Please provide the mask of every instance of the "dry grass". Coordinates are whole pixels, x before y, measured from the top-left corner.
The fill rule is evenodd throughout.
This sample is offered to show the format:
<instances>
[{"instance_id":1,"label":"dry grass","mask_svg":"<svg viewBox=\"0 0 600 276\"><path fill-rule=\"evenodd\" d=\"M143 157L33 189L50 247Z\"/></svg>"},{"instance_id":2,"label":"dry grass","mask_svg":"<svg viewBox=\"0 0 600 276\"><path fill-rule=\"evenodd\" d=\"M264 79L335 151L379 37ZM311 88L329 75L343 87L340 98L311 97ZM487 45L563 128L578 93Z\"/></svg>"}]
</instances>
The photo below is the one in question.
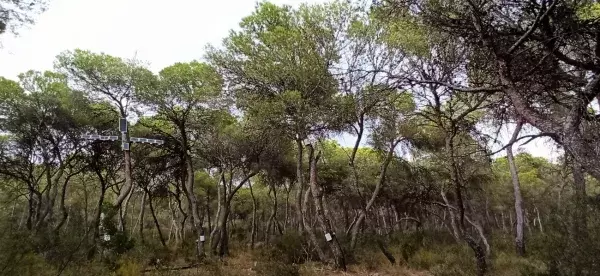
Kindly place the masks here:
<instances>
[{"instance_id":1,"label":"dry grass","mask_svg":"<svg viewBox=\"0 0 600 276\"><path fill-rule=\"evenodd\" d=\"M223 261L208 261L207 263L195 268L167 271L155 271L146 273L145 275L181 275L234 276L251 276L258 275L256 268L259 263L253 260L252 252L242 251L240 252L235 252L228 258ZM414 270L401 265L392 265L382 256L376 256L377 268L370 267L368 268L364 265L349 265L347 271L334 270L329 266L316 262L312 262L300 265L299 270L301 276L343 276L347 275L364 276L431 276L431 274L421 271Z\"/></svg>"},{"instance_id":2,"label":"dry grass","mask_svg":"<svg viewBox=\"0 0 600 276\"><path fill-rule=\"evenodd\" d=\"M368 269L362 265L349 265L347 271L336 271L319 263L309 263L301 266L301 276L343 276L347 275L366 276L390 276L394 275L401 276L432 276L426 272L418 271L402 266L397 265L385 264L375 269Z\"/></svg>"}]
</instances>

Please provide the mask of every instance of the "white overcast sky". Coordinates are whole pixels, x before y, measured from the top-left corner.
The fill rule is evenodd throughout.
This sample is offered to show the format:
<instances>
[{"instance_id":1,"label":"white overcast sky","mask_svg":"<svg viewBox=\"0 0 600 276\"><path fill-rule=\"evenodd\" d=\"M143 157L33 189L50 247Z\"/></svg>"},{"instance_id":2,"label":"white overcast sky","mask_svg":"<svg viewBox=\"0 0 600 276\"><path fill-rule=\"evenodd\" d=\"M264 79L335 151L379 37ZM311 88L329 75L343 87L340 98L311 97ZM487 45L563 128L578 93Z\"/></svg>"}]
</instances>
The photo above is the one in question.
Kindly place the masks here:
<instances>
[{"instance_id":1,"label":"white overcast sky","mask_svg":"<svg viewBox=\"0 0 600 276\"><path fill-rule=\"evenodd\" d=\"M149 63L150 68L156 72L165 67L174 63L201 59L207 44L218 45L231 29L237 28L240 19L250 14L256 6L255 0L174 0L168 1L144 0L51 0L48 10L39 16L35 25L21 30L19 36L5 35L0 37L2 45L0 49L0 75L14 80L19 73L32 69L41 71L51 69L56 55L63 51L79 48L126 58L136 57ZM541 156L553 159L558 156L555 147L547 142L540 140L529 144L524 149L536 156ZM270 0L274 3L297 6L303 3L322 3L328 0ZM336 138L342 145L349 146L353 145L353 137L346 135Z\"/></svg>"}]
</instances>

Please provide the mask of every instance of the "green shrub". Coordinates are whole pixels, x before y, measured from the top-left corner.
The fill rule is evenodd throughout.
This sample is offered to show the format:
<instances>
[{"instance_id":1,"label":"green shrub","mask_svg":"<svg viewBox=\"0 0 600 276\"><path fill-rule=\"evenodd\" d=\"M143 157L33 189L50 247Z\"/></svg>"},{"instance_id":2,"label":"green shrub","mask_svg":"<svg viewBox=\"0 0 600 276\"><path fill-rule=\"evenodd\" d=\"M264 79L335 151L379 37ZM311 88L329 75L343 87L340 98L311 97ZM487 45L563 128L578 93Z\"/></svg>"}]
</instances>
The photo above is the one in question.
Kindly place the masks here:
<instances>
[{"instance_id":1,"label":"green shrub","mask_svg":"<svg viewBox=\"0 0 600 276\"><path fill-rule=\"evenodd\" d=\"M307 260L306 253L307 245L304 238L296 232L289 231L283 235L275 238L272 242L272 244L256 251L255 255L259 261L275 261L287 264L298 264L303 263Z\"/></svg>"}]
</instances>

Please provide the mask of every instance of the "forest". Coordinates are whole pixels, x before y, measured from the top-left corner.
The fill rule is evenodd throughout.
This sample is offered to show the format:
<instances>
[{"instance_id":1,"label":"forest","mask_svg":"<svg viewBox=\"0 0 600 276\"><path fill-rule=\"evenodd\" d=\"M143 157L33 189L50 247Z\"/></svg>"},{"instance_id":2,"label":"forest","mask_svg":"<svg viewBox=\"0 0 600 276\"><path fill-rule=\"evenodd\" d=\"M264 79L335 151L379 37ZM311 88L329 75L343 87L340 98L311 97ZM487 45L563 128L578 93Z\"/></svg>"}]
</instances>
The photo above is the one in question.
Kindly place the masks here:
<instances>
[{"instance_id":1,"label":"forest","mask_svg":"<svg viewBox=\"0 0 600 276\"><path fill-rule=\"evenodd\" d=\"M68 49L57 54L52 71L24 71L18 79L0 78L0 275L451 275L600 275L600 3L592 0L402 0L338 1L292 7L263 1L216 45L208 45L201 59L175 63L155 73L149 69L145 60L131 59L80 49ZM537 157L523 147L541 139L549 149L556 146L558 158ZM26 1L12 1L18 20L28 21ZM0 32L11 29L4 16L0 11Z\"/></svg>"}]
</instances>

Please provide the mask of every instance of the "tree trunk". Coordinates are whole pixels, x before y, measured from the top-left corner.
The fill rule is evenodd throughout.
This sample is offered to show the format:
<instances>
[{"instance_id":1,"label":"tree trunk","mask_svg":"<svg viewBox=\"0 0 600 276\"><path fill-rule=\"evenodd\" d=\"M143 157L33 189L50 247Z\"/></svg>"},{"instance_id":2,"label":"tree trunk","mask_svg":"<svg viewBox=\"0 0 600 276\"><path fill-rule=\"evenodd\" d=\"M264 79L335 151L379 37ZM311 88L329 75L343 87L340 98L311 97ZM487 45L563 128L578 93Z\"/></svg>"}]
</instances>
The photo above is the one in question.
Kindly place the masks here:
<instances>
[{"instance_id":1,"label":"tree trunk","mask_svg":"<svg viewBox=\"0 0 600 276\"><path fill-rule=\"evenodd\" d=\"M314 202L317 221L319 222L321 228L324 232L326 239L333 254L336 268L340 268L346 271L346 264L343 251L335 234L332 230L331 222L327 218L325 214L322 199L323 188L317 183L317 162L320 157L320 153L315 156L314 153L314 149L312 145L307 145L309 150L310 178L310 187Z\"/></svg>"},{"instance_id":2,"label":"tree trunk","mask_svg":"<svg viewBox=\"0 0 600 276\"><path fill-rule=\"evenodd\" d=\"M297 150L296 167L297 186L296 202L297 224L297 229L301 234L304 230L305 225L303 221L304 219L302 213L304 209L302 205L302 200L304 184L303 158L303 147L301 139L296 139Z\"/></svg>"},{"instance_id":3,"label":"tree trunk","mask_svg":"<svg viewBox=\"0 0 600 276\"><path fill-rule=\"evenodd\" d=\"M139 224L139 234L141 243L143 244L145 243L144 236L144 223L145 207L145 203L147 195L145 192L142 196L141 202L140 205Z\"/></svg>"},{"instance_id":4,"label":"tree trunk","mask_svg":"<svg viewBox=\"0 0 600 276\"><path fill-rule=\"evenodd\" d=\"M377 244L379 248L388 260L392 265L396 263L396 261L393 255L387 248L383 242L379 238L377 241Z\"/></svg>"},{"instance_id":5,"label":"tree trunk","mask_svg":"<svg viewBox=\"0 0 600 276\"><path fill-rule=\"evenodd\" d=\"M222 212L221 216L219 218L218 227L220 228L219 232L218 255L221 257L227 256L229 252L228 249L228 240L229 238L227 228L227 224L229 216L230 209L229 208L230 204L226 203L221 208Z\"/></svg>"},{"instance_id":6,"label":"tree trunk","mask_svg":"<svg viewBox=\"0 0 600 276\"><path fill-rule=\"evenodd\" d=\"M211 233L212 231L211 217L210 204L210 196L208 191L206 191L206 212L208 228L208 232Z\"/></svg>"},{"instance_id":7,"label":"tree trunk","mask_svg":"<svg viewBox=\"0 0 600 276\"><path fill-rule=\"evenodd\" d=\"M281 226L277 218L278 201L276 187L275 185L271 185L271 189L273 193L273 204L272 209L271 218L273 222L274 230L277 230L280 235L282 235L283 231Z\"/></svg>"},{"instance_id":8,"label":"tree trunk","mask_svg":"<svg viewBox=\"0 0 600 276\"><path fill-rule=\"evenodd\" d=\"M254 249L255 242L256 236L256 218L257 206L257 202L253 192L251 181L248 181L251 196L253 204L252 214L251 231L251 238L250 249Z\"/></svg>"},{"instance_id":9,"label":"tree trunk","mask_svg":"<svg viewBox=\"0 0 600 276\"><path fill-rule=\"evenodd\" d=\"M302 222L312 244L314 245L317 252L317 256L319 257L319 261L325 261L327 260L326 256L324 252L320 246L320 244L317 239L313 228L310 223L308 217L310 213L308 209L310 201L309 201L311 194L311 189L307 189L304 194L303 215Z\"/></svg>"},{"instance_id":10,"label":"tree trunk","mask_svg":"<svg viewBox=\"0 0 600 276\"><path fill-rule=\"evenodd\" d=\"M123 150L124 158L124 171L125 183L124 185L119 192L119 194L114 204L113 205L115 208L119 208L124 200L127 198L131 191L133 187L132 183L131 170L131 160L130 151L128 150ZM128 140L128 133L126 136Z\"/></svg>"},{"instance_id":11,"label":"tree trunk","mask_svg":"<svg viewBox=\"0 0 600 276\"><path fill-rule=\"evenodd\" d=\"M202 227L202 223L203 219L200 214L199 207L197 203L197 198L195 194L194 187L194 172L193 165L191 157L188 153L185 153L186 171L186 178L185 189L192 215L192 222L197 239L196 242L196 247L197 257L200 261L204 256L204 244L205 240L204 233L204 228ZM187 149L187 141L188 140L184 139L184 145Z\"/></svg>"},{"instance_id":12,"label":"tree trunk","mask_svg":"<svg viewBox=\"0 0 600 276\"><path fill-rule=\"evenodd\" d=\"M288 184L285 190L286 191L285 208L285 219L283 229L284 227L284 231L287 231L289 222L289 199L291 187L291 184L288 180L287 183Z\"/></svg>"},{"instance_id":13,"label":"tree trunk","mask_svg":"<svg viewBox=\"0 0 600 276\"><path fill-rule=\"evenodd\" d=\"M386 172L387 174L387 169L393 157L395 147L399 143L396 141L390 143L388 151L386 157L381 165L380 169L379 180L376 185L375 189L370 199L367 203L365 208L361 210L357 219L352 228L351 247L353 250L356 246L359 231L366 217L367 212L369 212L373 205L385 182Z\"/></svg>"},{"instance_id":14,"label":"tree trunk","mask_svg":"<svg viewBox=\"0 0 600 276\"><path fill-rule=\"evenodd\" d=\"M507 154L507 158L511 176L513 186L514 194L515 218L516 218L515 237L516 251L519 256L525 256L524 226L523 207L523 199L521 194L519 177L518 174L518 170L516 166L514 156L513 157L512 145L517 139L522 126L522 122L519 122L506 149Z\"/></svg>"},{"instance_id":15,"label":"tree trunk","mask_svg":"<svg viewBox=\"0 0 600 276\"><path fill-rule=\"evenodd\" d=\"M160 239L162 245L166 248L167 246L158 220L154 209L152 197L148 191L145 192L148 193L148 197L149 205L152 217Z\"/></svg>"},{"instance_id":16,"label":"tree trunk","mask_svg":"<svg viewBox=\"0 0 600 276\"><path fill-rule=\"evenodd\" d=\"M126 230L126 216L130 200L134 192L134 189L130 189L130 192L121 205L119 209L119 230L123 232L127 231Z\"/></svg>"},{"instance_id":17,"label":"tree trunk","mask_svg":"<svg viewBox=\"0 0 600 276\"><path fill-rule=\"evenodd\" d=\"M453 230L458 237L466 242L468 246L472 249L476 257L477 271L477 275L482 276L487 272L486 250L474 239L465 225L465 211L461 188L463 185L463 181L461 177L461 170L457 162L455 155L455 150L453 142L453 135L451 135L446 137L445 142L447 156L450 162L450 176L453 186L455 194L456 207L452 207L446 197L444 192L442 190L442 196L447 206L451 219L451 223ZM479 233L487 245L487 243L481 231ZM458 212L458 218L456 218L454 212ZM476 225L472 222L471 222L474 226Z\"/></svg>"},{"instance_id":18,"label":"tree trunk","mask_svg":"<svg viewBox=\"0 0 600 276\"><path fill-rule=\"evenodd\" d=\"M58 233L64 224L68 217L68 213L65 205L65 201L67 193L67 188L70 178L75 175L73 174L68 174L63 184L60 203L60 208L62 216L58 224L57 225L54 230L56 236L58 236Z\"/></svg>"},{"instance_id":19,"label":"tree trunk","mask_svg":"<svg viewBox=\"0 0 600 276\"><path fill-rule=\"evenodd\" d=\"M227 229L227 225L231 207L232 200L237 191L252 177L258 173L257 171L253 171L247 175L233 189L232 184L234 175L232 171L230 174L229 185L229 194L226 193L227 189L225 186L224 193L221 197L223 198L222 206L220 207L219 218L218 224L215 227L215 229L211 235L211 250L217 254L221 257L225 256L229 254L229 250L228 243L229 238ZM226 185L224 174L222 174L222 182Z\"/></svg>"},{"instance_id":20,"label":"tree trunk","mask_svg":"<svg viewBox=\"0 0 600 276\"><path fill-rule=\"evenodd\" d=\"M223 203L225 187L226 184L225 179L225 172L221 170L221 174L219 183L223 184L223 190L220 184L217 185L217 209L215 217L216 221L210 237L210 243L211 251L213 255L217 255L217 250L218 244L220 240L220 226L219 222L221 215Z\"/></svg>"}]
</instances>

